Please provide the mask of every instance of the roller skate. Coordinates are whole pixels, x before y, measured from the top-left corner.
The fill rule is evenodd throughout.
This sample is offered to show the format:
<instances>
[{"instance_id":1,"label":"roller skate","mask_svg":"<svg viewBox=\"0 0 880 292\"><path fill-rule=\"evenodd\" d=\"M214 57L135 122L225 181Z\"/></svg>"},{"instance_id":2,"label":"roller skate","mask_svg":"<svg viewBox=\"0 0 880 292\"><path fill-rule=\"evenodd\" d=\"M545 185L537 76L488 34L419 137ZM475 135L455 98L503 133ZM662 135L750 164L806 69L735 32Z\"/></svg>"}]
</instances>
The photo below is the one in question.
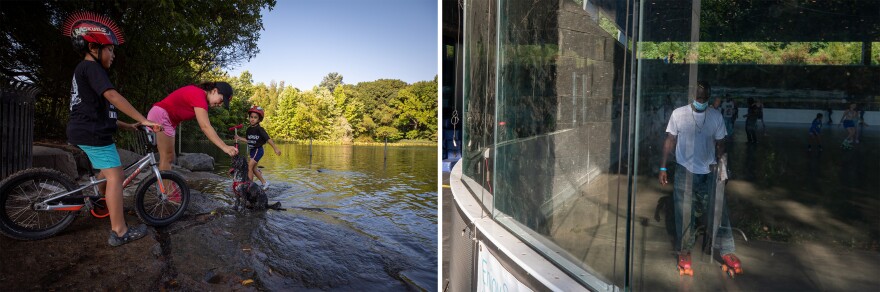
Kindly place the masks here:
<instances>
[{"instance_id":1,"label":"roller skate","mask_svg":"<svg viewBox=\"0 0 880 292\"><path fill-rule=\"evenodd\" d=\"M722 263L721 267L723 271L727 273L731 278L734 278L736 274L742 274L743 272L740 261L735 255L731 253L732 254L722 255Z\"/></svg>"},{"instance_id":2,"label":"roller skate","mask_svg":"<svg viewBox=\"0 0 880 292\"><path fill-rule=\"evenodd\" d=\"M853 149L853 146L851 142L847 140L844 140L841 145L841 147L845 150L849 150Z\"/></svg>"},{"instance_id":3,"label":"roller skate","mask_svg":"<svg viewBox=\"0 0 880 292\"><path fill-rule=\"evenodd\" d=\"M680 275L686 275L693 276L693 272L690 252L681 252L678 256L678 263L677 265Z\"/></svg>"}]
</instances>

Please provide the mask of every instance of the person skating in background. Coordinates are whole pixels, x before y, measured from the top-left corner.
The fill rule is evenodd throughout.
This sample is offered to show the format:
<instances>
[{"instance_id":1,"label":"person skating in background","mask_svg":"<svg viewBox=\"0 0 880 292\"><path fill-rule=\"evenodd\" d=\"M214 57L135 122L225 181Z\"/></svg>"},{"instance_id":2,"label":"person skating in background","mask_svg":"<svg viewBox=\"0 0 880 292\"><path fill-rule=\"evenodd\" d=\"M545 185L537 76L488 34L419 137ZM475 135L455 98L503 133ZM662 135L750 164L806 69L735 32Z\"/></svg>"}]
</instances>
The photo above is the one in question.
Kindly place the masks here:
<instances>
[{"instance_id":1,"label":"person skating in background","mask_svg":"<svg viewBox=\"0 0 880 292\"><path fill-rule=\"evenodd\" d=\"M845 128L848 134L842 143L842 147L846 149L852 148L852 144L855 140L856 136L856 123L858 119L859 114L856 110L856 103L851 103L848 108L843 114L840 121L841 126Z\"/></svg>"},{"instance_id":2,"label":"person skating in background","mask_svg":"<svg viewBox=\"0 0 880 292\"><path fill-rule=\"evenodd\" d=\"M757 138L756 134L758 114L760 109L758 107L753 98L748 98L747 102L748 104L748 111L746 115L743 116L746 118L746 131L748 140L747 143L757 143Z\"/></svg>"},{"instance_id":3,"label":"person skating in background","mask_svg":"<svg viewBox=\"0 0 880 292\"><path fill-rule=\"evenodd\" d=\"M763 136L767 136L766 131L766 127L764 119L764 104L760 100L756 100L757 112L757 119L760 120L762 127L762 134Z\"/></svg>"},{"instance_id":4,"label":"person skating in background","mask_svg":"<svg viewBox=\"0 0 880 292\"><path fill-rule=\"evenodd\" d=\"M249 126L246 132L247 139L236 135L234 140L239 141L247 142L249 147L249 155L250 159L248 162L249 170L248 177L252 182L254 175L261 181L263 190L268 189L269 183L263 178L262 173L258 168L258 164L264 153L263 145L267 143L272 147L276 155L281 155L281 151L276 146L265 130L260 124L264 117L264 112L262 108L255 106L248 110L248 116Z\"/></svg>"},{"instance_id":5,"label":"person skating in background","mask_svg":"<svg viewBox=\"0 0 880 292\"><path fill-rule=\"evenodd\" d=\"M734 130L734 123L736 116L736 107L735 103L731 97L727 94L724 101L721 103L720 108L724 121L728 136L733 136Z\"/></svg>"},{"instance_id":6,"label":"person skating in background","mask_svg":"<svg viewBox=\"0 0 880 292\"><path fill-rule=\"evenodd\" d=\"M823 117L822 113L817 113L816 117L812 122L809 131L808 151L812 151L812 145L815 143L819 151L823 151L821 144L820 136L821 130L823 123Z\"/></svg>"},{"instance_id":7,"label":"person skating in background","mask_svg":"<svg viewBox=\"0 0 880 292\"><path fill-rule=\"evenodd\" d=\"M690 255L696 239L696 223L698 217L708 216L710 201L715 198L717 167L717 161L725 155L724 140L727 134L721 113L708 107L710 87L708 83L701 81L698 86L693 103L676 109L672 114L667 126L667 137L665 141L659 171L659 182L664 186L668 184L667 163L669 154L674 150L676 162L674 178L675 233L675 249L678 254L678 266L682 274L692 274L691 259ZM722 260L727 266L734 267L738 273L742 271L739 259L734 255L735 247L725 201L723 203L721 220L717 235L713 242L712 248L718 249Z\"/></svg>"},{"instance_id":8,"label":"person skating in background","mask_svg":"<svg viewBox=\"0 0 880 292\"><path fill-rule=\"evenodd\" d=\"M833 111L829 103L826 100L825 108L827 115L828 120L827 124L830 125L833 123L832 116Z\"/></svg>"},{"instance_id":9,"label":"person skating in background","mask_svg":"<svg viewBox=\"0 0 880 292\"><path fill-rule=\"evenodd\" d=\"M868 126L868 125L865 121L865 117L864 117L866 112L863 108L859 111L859 115L857 132L855 140L855 143L858 144L860 143L860 139L864 130L864 128Z\"/></svg>"}]
</instances>

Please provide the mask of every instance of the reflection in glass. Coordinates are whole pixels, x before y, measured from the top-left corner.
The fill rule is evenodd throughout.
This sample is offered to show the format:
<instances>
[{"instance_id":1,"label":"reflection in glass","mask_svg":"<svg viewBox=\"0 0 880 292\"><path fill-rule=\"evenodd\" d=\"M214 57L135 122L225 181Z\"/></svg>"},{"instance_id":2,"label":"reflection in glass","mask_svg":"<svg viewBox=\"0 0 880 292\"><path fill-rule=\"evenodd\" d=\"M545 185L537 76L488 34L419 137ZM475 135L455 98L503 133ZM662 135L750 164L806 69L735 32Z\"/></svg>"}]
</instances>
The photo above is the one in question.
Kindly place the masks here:
<instances>
[{"instance_id":1,"label":"reflection in glass","mask_svg":"<svg viewBox=\"0 0 880 292\"><path fill-rule=\"evenodd\" d=\"M621 203L619 183L626 181L620 176L621 126L624 121L621 81L624 77L625 49L610 32L619 30L596 10L592 15L577 1L501 1L499 8L496 111L494 216L497 220L576 278L593 287L605 287L598 282L622 284L623 250L621 227L625 219L617 207Z\"/></svg>"},{"instance_id":2,"label":"reflection in glass","mask_svg":"<svg viewBox=\"0 0 880 292\"><path fill-rule=\"evenodd\" d=\"M880 81L876 40L880 39L880 3L873 1L657 1L643 3L641 9L638 63L636 147L637 155L632 216L636 221L633 232L634 290L719 290L730 286L719 268L721 259L700 252L699 246L708 228L697 230L697 245L693 252L693 277L661 272L678 260L674 253L675 224L674 187L658 184L663 143L672 110L693 102L696 80L706 80L712 85L710 105L716 103L733 128L724 143L728 154L730 177L725 186L730 222L735 229L736 254L742 261L744 275L735 277L736 286L744 290L875 290L880 283L871 273L854 272L880 269L878 250L880 239L880 157L875 150L880 146L880 131L862 127L860 144L845 145L847 130L839 124L847 107L854 103L866 116L853 122L880 119ZM818 114L823 114L814 145L810 146L810 130Z\"/></svg>"},{"instance_id":3,"label":"reflection in glass","mask_svg":"<svg viewBox=\"0 0 880 292\"><path fill-rule=\"evenodd\" d=\"M653 1L557 0L517 1L464 1L464 138L462 167L464 184L483 204L484 212L569 275L591 289L676 290L718 290L733 286L743 290L870 290L880 283L869 271L880 270L880 146L880 92L880 2L865 0L817 1ZM744 273L731 283L720 270L719 260L700 251L708 227L695 227L694 275L682 277L676 272L675 233L675 202L672 184L662 187L658 181L667 126L673 111L692 102L699 79L711 84L709 105L723 117L730 178L722 185L737 256L742 260ZM849 146L840 147L849 132L840 124L845 109L855 102L858 114ZM818 112L824 114L817 139L809 149L810 131ZM746 122L753 135L746 135Z\"/></svg>"}]
</instances>

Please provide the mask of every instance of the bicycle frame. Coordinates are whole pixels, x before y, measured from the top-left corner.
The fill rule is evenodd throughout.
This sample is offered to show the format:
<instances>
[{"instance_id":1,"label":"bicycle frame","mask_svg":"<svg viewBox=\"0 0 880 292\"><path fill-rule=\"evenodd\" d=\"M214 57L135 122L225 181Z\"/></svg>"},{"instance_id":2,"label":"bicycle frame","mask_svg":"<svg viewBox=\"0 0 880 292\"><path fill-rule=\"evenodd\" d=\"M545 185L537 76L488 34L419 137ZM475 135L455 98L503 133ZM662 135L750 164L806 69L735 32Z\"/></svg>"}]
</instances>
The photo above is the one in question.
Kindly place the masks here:
<instances>
[{"instance_id":1,"label":"bicycle frame","mask_svg":"<svg viewBox=\"0 0 880 292\"><path fill-rule=\"evenodd\" d=\"M92 186L95 194L99 194L99 189L98 185L106 182L107 178L98 179L93 175L91 175L89 184L82 185L78 188L61 194L51 194L49 198L33 205L34 210L49 211L79 211L86 205L91 208L91 200L99 200L102 196L81 196L77 197L72 195L80 192ZM154 175L157 179L160 194L162 199L167 199L166 191L161 175L155 155L152 151L147 151L146 155L138 161L125 168L122 173L126 173L135 168L133 173L127 176L123 183L122 188L125 189L145 168L150 167ZM49 202L67 197L90 199L90 200L85 200L83 204L72 204L74 205L64 204L50 205ZM154 143L153 137L148 134L147 138L150 144Z\"/></svg>"}]
</instances>

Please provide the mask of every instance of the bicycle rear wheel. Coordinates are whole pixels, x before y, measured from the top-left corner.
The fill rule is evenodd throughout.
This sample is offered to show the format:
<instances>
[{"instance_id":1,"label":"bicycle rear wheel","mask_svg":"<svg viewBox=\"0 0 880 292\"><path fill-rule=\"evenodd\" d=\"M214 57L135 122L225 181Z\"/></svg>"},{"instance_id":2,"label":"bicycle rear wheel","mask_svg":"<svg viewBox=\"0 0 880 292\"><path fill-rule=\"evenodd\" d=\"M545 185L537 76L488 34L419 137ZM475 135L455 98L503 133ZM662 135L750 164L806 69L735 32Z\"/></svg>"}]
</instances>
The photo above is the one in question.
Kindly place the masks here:
<instances>
[{"instance_id":1,"label":"bicycle rear wheel","mask_svg":"<svg viewBox=\"0 0 880 292\"><path fill-rule=\"evenodd\" d=\"M184 214L190 200L189 189L184 179L179 175L173 172L167 171L161 171L162 179L168 181L168 185L165 191L166 195L164 197L159 190L160 184L155 176L148 177L138 188L136 192L135 207L138 216L147 224L153 226L165 226L174 222Z\"/></svg>"},{"instance_id":2,"label":"bicycle rear wheel","mask_svg":"<svg viewBox=\"0 0 880 292\"><path fill-rule=\"evenodd\" d=\"M56 195L67 192L76 188L76 184L64 174L55 170L43 168L34 168L18 172L8 177L0 183L0 232L9 237L21 240L36 240L50 237L63 230L75 219L76 211L47 211L35 210L35 204Z\"/></svg>"}]
</instances>

